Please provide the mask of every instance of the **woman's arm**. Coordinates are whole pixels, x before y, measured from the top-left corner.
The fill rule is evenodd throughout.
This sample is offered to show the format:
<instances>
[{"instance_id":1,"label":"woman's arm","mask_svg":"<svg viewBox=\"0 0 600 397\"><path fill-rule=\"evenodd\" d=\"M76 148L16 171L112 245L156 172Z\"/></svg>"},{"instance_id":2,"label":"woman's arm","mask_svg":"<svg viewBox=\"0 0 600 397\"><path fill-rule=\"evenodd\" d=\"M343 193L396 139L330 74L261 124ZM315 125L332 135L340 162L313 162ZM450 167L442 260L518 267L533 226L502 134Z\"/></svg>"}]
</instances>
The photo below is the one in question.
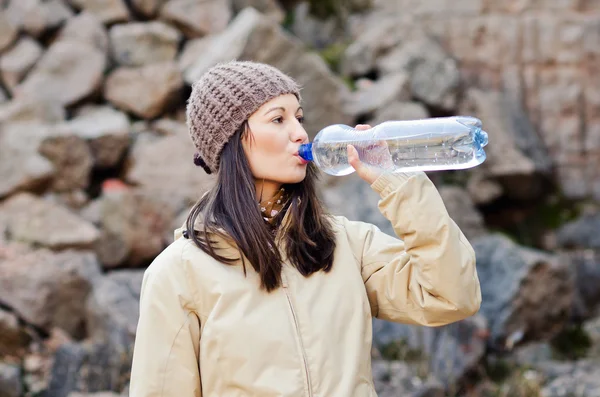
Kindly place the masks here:
<instances>
[{"instance_id":1,"label":"woman's arm","mask_svg":"<svg viewBox=\"0 0 600 397\"><path fill-rule=\"evenodd\" d=\"M481 300L480 286L475 265L475 253L460 229L450 217L437 190L424 172L407 174L387 173L380 175L371 186L380 194L379 210L390 221L399 239L381 232L376 226L360 222L347 222L346 228L355 254L361 265L361 270L374 316L391 321L432 326L438 326L461 320L479 311Z\"/></svg>"},{"instance_id":2,"label":"woman's arm","mask_svg":"<svg viewBox=\"0 0 600 397\"><path fill-rule=\"evenodd\" d=\"M200 322L195 309L191 292L181 259L181 246L176 243L157 257L146 271L143 281L140 300L140 314L135 341L130 386L130 397L202 397L199 367Z\"/></svg>"}]
</instances>

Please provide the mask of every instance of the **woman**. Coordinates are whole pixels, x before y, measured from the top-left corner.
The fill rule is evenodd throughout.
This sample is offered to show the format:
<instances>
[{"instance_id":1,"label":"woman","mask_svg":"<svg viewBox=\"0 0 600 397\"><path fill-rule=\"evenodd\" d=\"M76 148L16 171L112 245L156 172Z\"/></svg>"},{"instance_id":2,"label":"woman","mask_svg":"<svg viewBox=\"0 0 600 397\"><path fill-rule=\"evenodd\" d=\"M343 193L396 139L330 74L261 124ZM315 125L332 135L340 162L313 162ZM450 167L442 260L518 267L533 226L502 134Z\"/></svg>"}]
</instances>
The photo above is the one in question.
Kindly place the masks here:
<instances>
[{"instance_id":1,"label":"woman","mask_svg":"<svg viewBox=\"0 0 600 397\"><path fill-rule=\"evenodd\" d=\"M129 391L132 397L302 396L323 397L376 396L371 374L372 317L404 323L438 326L464 319L478 311L481 299L473 249L448 214L434 185L423 172L409 174L381 172L362 165L354 148L348 147L349 161L356 171L381 197L378 208L390 220L399 239L384 234L372 225L326 214L315 192L316 169L298 156L299 145L307 142L298 85L289 77L271 66L250 62L230 62L212 67L193 87L187 110L189 131L197 150L195 161L209 173L217 173L217 184L193 207L185 226L176 231L176 240L158 256L145 273Z\"/></svg>"}]
</instances>

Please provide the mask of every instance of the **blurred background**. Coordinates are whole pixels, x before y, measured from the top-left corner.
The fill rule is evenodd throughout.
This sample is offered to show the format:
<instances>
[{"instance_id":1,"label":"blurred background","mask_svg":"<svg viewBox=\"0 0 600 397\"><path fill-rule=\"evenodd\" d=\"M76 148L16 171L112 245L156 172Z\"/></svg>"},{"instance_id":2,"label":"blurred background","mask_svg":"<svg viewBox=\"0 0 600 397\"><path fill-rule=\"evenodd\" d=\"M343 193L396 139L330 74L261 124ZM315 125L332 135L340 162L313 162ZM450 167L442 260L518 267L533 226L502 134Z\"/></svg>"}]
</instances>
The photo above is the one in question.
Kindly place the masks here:
<instances>
[{"instance_id":1,"label":"blurred background","mask_svg":"<svg viewBox=\"0 0 600 397\"><path fill-rule=\"evenodd\" d=\"M600 396L600 0L0 0L0 396L103 397L126 395L138 313L139 291L144 269L173 238L173 229L183 224L187 210L214 181L191 162L194 151L186 129L184 109L191 83L213 64L234 58L266 62L282 69L302 83L308 132L312 136L329 123L355 124L463 114L479 117L489 135L486 163L467 171L430 173L450 212L475 247L484 301L478 315L442 328L415 327L374 321L373 371L379 396L520 396L535 397ZM389 233L394 233L377 208L377 195L356 176L322 178L320 191L332 212L376 224Z\"/></svg>"}]
</instances>

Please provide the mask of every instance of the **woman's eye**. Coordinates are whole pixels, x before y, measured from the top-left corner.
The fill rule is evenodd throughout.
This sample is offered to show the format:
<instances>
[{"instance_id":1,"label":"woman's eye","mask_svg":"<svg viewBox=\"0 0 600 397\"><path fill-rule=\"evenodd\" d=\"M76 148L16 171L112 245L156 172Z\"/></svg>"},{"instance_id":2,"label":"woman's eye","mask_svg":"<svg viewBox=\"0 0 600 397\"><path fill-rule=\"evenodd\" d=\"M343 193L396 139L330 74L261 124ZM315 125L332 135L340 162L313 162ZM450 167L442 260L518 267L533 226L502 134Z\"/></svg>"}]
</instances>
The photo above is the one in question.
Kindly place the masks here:
<instances>
[{"instance_id":1,"label":"woman's eye","mask_svg":"<svg viewBox=\"0 0 600 397\"><path fill-rule=\"evenodd\" d=\"M299 122L299 123L303 124L305 120L304 116L298 116L297 119Z\"/></svg>"},{"instance_id":2,"label":"woman's eye","mask_svg":"<svg viewBox=\"0 0 600 397\"><path fill-rule=\"evenodd\" d=\"M277 117L272 120L273 122L278 123L278 124L283 122L283 118L280 116L281 117Z\"/></svg>"}]
</instances>

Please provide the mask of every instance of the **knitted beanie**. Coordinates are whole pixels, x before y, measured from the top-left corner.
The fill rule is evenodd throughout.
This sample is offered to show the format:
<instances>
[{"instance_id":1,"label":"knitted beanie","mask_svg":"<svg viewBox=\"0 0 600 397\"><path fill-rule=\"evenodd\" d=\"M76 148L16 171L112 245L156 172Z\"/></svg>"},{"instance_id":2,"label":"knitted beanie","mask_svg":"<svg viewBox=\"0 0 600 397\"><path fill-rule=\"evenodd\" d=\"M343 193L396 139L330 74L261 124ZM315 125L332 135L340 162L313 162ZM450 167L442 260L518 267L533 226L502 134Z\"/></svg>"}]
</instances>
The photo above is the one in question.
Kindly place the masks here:
<instances>
[{"instance_id":1,"label":"knitted beanie","mask_svg":"<svg viewBox=\"0 0 600 397\"><path fill-rule=\"evenodd\" d=\"M294 94L301 101L299 86L293 79L274 67L266 64L247 61L233 61L213 66L192 85L192 91L187 104L186 112L188 129L197 151L194 157L196 165L202 166L208 174L218 171L221 153L225 145L246 120L259 108L265 103L274 98L284 94Z\"/></svg>"}]
</instances>

